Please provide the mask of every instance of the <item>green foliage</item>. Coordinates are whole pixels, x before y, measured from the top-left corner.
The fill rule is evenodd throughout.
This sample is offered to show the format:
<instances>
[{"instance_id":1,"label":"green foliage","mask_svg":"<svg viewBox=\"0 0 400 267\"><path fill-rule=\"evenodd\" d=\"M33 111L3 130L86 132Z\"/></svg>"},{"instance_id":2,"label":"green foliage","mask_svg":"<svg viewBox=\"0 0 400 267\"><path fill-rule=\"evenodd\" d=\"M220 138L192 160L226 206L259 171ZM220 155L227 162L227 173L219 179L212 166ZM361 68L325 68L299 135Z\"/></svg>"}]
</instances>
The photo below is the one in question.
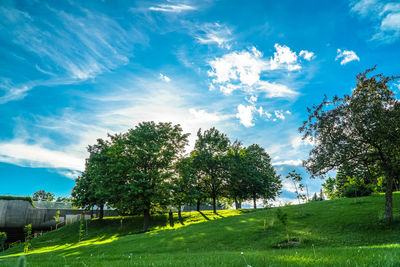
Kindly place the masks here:
<instances>
[{"instance_id":1,"label":"green foliage","mask_svg":"<svg viewBox=\"0 0 400 267\"><path fill-rule=\"evenodd\" d=\"M24 226L25 239L24 246L24 253L28 253L31 248L32 231L32 225L30 224Z\"/></svg>"},{"instance_id":2,"label":"green foliage","mask_svg":"<svg viewBox=\"0 0 400 267\"><path fill-rule=\"evenodd\" d=\"M84 239L85 235L85 229L84 220L80 220L79 222L78 237L78 242L80 242Z\"/></svg>"},{"instance_id":3,"label":"green foliage","mask_svg":"<svg viewBox=\"0 0 400 267\"><path fill-rule=\"evenodd\" d=\"M357 177L353 177L347 176L343 173L341 169L340 169L335 178L329 177L322 185L329 199L347 197L351 197L368 196L373 192L376 187L372 184L365 184L365 180Z\"/></svg>"},{"instance_id":4,"label":"green foliage","mask_svg":"<svg viewBox=\"0 0 400 267\"><path fill-rule=\"evenodd\" d=\"M287 174L286 179L290 180L292 182L295 189L295 191L299 204L301 204L301 200L305 200L306 199L306 195L303 193L304 185L301 183L303 179L300 174L296 173L296 171L295 170L291 170L293 171Z\"/></svg>"},{"instance_id":5,"label":"green foliage","mask_svg":"<svg viewBox=\"0 0 400 267\"><path fill-rule=\"evenodd\" d=\"M213 209L216 213L216 207L217 199L223 195L225 172L224 157L228 149L230 141L226 135L220 132L214 127L201 133L201 130L198 131L197 136L198 138L195 143L194 163L195 168L199 171L202 187L203 185L203 190L213 201Z\"/></svg>"},{"instance_id":6,"label":"green foliage","mask_svg":"<svg viewBox=\"0 0 400 267\"><path fill-rule=\"evenodd\" d=\"M4 232L0 232L0 251L3 251L5 248L5 242L7 239L7 234Z\"/></svg>"},{"instance_id":7,"label":"green foliage","mask_svg":"<svg viewBox=\"0 0 400 267\"><path fill-rule=\"evenodd\" d=\"M59 210L55 213L57 214L53 217L55 221L55 222L59 222L58 221L60 214L60 210Z\"/></svg>"},{"instance_id":8,"label":"green foliage","mask_svg":"<svg viewBox=\"0 0 400 267\"><path fill-rule=\"evenodd\" d=\"M279 195L282 187L280 176L276 174L275 170L271 163L271 159L265 149L256 144L253 144L246 148L246 173L247 171L246 180L246 187L247 199L252 199L253 201L254 208L256 208L256 199L261 198L265 200L263 201L273 200Z\"/></svg>"},{"instance_id":9,"label":"green foliage","mask_svg":"<svg viewBox=\"0 0 400 267\"><path fill-rule=\"evenodd\" d=\"M0 195L0 200L19 200L28 201L34 208L35 206L31 197L29 196L23 197L25 196L16 196L4 195Z\"/></svg>"},{"instance_id":10,"label":"green foliage","mask_svg":"<svg viewBox=\"0 0 400 267\"><path fill-rule=\"evenodd\" d=\"M398 161L400 157L400 102L395 96L394 92L389 89L388 83L393 82L397 77L386 77L380 74L368 78L367 74L376 69L372 68L357 76L357 84L351 95L345 95L341 98L336 96L329 102L326 97L320 105L314 105L312 109L308 109L309 113L308 119L299 130L304 134L303 138L310 138L317 141L304 165L313 176L321 176L333 169L351 170L357 172L350 177L358 177L364 179L375 179L383 175L386 177L386 191L385 218L392 218L392 194L394 181L400 174Z\"/></svg>"},{"instance_id":11,"label":"green foliage","mask_svg":"<svg viewBox=\"0 0 400 267\"><path fill-rule=\"evenodd\" d=\"M53 201L55 196L54 194L50 192L46 192L45 190L41 190L36 192L32 195L32 199L35 201Z\"/></svg>"},{"instance_id":12,"label":"green foliage","mask_svg":"<svg viewBox=\"0 0 400 267\"><path fill-rule=\"evenodd\" d=\"M282 211L283 210L279 208L277 209L276 210L276 215L279 221L285 226L287 226L288 214L286 212Z\"/></svg>"}]
</instances>

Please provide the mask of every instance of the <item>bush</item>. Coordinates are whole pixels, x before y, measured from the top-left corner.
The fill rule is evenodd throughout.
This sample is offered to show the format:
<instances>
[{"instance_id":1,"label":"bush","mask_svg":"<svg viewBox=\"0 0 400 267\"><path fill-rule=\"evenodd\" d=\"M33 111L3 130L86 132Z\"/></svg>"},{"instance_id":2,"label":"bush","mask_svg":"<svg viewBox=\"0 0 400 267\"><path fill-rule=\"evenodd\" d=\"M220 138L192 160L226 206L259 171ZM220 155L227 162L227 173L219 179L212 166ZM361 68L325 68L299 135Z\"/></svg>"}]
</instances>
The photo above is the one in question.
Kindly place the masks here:
<instances>
[{"instance_id":1,"label":"bush","mask_svg":"<svg viewBox=\"0 0 400 267\"><path fill-rule=\"evenodd\" d=\"M373 191L371 185L366 185L363 180L356 177L349 177L347 178L348 182L344 185L343 197L351 197L370 196Z\"/></svg>"},{"instance_id":2,"label":"bush","mask_svg":"<svg viewBox=\"0 0 400 267\"><path fill-rule=\"evenodd\" d=\"M347 186L346 186L344 191L343 193L344 197L356 197L367 196L371 195L373 191L371 187L366 185L362 186L353 185L349 185Z\"/></svg>"},{"instance_id":3,"label":"bush","mask_svg":"<svg viewBox=\"0 0 400 267\"><path fill-rule=\"evenodd\" d=\"M7 238L7 234L4 232L0 232L0 251L3 251L5 248L5 242Z\"/></svg>"}]
</instances>

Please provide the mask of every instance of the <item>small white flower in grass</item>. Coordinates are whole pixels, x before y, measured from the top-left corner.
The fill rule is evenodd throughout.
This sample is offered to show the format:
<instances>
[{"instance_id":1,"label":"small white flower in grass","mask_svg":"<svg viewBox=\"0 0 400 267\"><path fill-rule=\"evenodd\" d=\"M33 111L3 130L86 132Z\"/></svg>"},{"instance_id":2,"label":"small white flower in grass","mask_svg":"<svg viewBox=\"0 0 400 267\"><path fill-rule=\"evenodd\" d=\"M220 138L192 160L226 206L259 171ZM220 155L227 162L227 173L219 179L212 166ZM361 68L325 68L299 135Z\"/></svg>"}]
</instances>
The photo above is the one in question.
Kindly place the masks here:
<instances>
[{"instance_id":1,"label":"small white flower in grass","mask_svg":"<svg viewBox=\"0 0 400 267\"><path fill-rule=\"evenodd\" d=\"M244 252L241 252L241 255L244 255Z\"/></svg>"}]
</instances>

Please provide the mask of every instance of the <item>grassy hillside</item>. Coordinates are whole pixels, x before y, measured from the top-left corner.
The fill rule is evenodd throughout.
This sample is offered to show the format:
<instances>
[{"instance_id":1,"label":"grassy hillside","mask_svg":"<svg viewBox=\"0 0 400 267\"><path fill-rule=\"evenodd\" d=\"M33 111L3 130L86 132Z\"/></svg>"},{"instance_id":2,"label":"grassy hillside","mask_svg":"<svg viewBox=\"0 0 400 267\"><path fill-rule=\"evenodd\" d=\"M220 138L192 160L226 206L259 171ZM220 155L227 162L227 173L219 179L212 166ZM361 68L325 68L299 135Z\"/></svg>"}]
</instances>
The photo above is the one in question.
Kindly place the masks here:
<instances>
[{"instance_id":1,"label":"grassy hillside","mask_svg":"<svg viewBox=\"0 0 400 267\"><path fill-rule=\"evenodd\" d=\"M382 221L384 198L378 195L364 198L332 200L280 208L289 215L287 228L276 218L276 208L252 212L220 211L218 215L214 215L210 212L196 213L184 213L185 218L183 224L176 221L173 228L169 227L166 216L159 216L154 218L151 231L147 233L139 233L141 228L141 218L135 217L125 218L121 227L120 218L111 218L100 221L91 221L88 225L88 235L84 241L78 242L78 224L70 225L33 240L32 245L33 249L27 256L28 266L205 266L289 266L400 266L400 225L396 217L395 223L389 224ZM15 266L17 256L21 255L23 248L19 246L0 254L0 266ZM399 215L400 194L394 194L394 214ZM288 235L291 242L287 245Z\"/></svg>"}]
</instances>

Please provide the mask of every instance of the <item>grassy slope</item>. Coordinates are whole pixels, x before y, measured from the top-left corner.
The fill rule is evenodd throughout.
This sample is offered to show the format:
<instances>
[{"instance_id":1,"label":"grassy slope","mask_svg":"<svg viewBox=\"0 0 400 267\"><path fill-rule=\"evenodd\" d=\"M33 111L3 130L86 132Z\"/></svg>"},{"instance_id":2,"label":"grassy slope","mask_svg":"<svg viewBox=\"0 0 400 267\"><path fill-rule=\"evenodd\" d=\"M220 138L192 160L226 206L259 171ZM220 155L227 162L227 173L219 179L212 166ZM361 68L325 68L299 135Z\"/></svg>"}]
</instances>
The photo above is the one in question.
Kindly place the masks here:
<instances>
[{"instance_id":1,"label":"grassy slope","mask_svg":"<svg viewBox=\"0 0 400 267\"><path fill-rule=\"evenodd\" d=\"M85 241L77 242L78 234L78 224L70 225L32 241L33 249L27 257L28 266L194 266L245 266L245 261L252 266L400 266L400 224L385 225L381 220L384 202L383 196L372 196L358 199L344 199L310 203L305 205L284 207L283 210L289 214L288 231L291 237L300 241L298 246L288 249L278 249L273 247L287 239L287 230L276 218L274 209L264 210L237 215L237 211L220 211L218 216L210 212L185 214L185 226L177 222L172 230L168 225L165 216L157 216L153 222L152 232L139 234L141 227L141 219L137 217L126 219L121 229L119 218L89 222L89 235ZM15 266L16 257L24 249L20 246L9 250L0 255L0 266ZM397 204L400 200L400 194L394 194L394 214L399 214L399 209ZM264 232L264 220L267 226Z\"/></svg>"}]
</instances>

